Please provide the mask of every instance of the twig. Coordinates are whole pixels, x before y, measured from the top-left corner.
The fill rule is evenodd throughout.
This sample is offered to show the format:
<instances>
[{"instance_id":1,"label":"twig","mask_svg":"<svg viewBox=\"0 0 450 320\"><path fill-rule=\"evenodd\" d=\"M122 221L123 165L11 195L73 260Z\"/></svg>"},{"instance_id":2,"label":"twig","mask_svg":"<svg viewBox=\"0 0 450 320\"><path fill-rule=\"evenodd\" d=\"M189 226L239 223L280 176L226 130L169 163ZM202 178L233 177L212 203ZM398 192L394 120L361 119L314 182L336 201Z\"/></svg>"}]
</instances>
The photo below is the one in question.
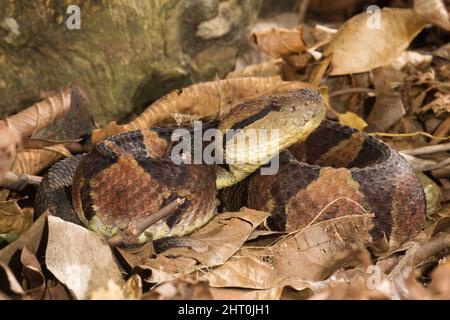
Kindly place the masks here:
<instances>
[{"instance_id":1,"label":"twig","mask_svg":"<svg viewBox=\"0 0 450 320\"><path fill-rule=\"evenodd\" d=\"M450 143L446 143L442 144L436 145L422 147L414 149L404 150L401 151L402 153L410 155L420 155L436 153L441 152L449 151L450 149Z\"/></svg>"},{"instance_id":2,"label":"twig","mask_svg":"<svg viewBox=\"0 0 450 320\"><path fill-rule=\"evenodd\" d=\"M109 244L113 246L117 245L123 242L129 242L129 240L136 239L149 227L172 213L181 205L185 202L185 198L178 198L173 201L159 210L155 212L149 216L135 222L131 222L127 228L122 233L112 237L108 240Z\"/></svg>"},{"instance_id":3,"label":"twig","mask_svg":"<svg viewBox=\"0 0 450 320\"><path fill-rule=\"evenodd\" d=\"M0 183L0 186L6 188L14 190L19 190L19 191L26 187L28 185L32 185L36 186L40 184L42 177L33 175L16 173L11 171L8 171L5 176Z\"/></svg>"},{"instance_id":4,"label":"twig","mask_svg":"<svg viewBox=\"0 0 450 320\"><path fill-rule=\"evenodd\" d=\"M333 97L346 94L359 93L363 93L374 94L375 92L373 89L360 87L353 87L355 88L350 88L338 90L331 92L330 92L329 96L330 98Z\"/></svg>"}]
</instances>

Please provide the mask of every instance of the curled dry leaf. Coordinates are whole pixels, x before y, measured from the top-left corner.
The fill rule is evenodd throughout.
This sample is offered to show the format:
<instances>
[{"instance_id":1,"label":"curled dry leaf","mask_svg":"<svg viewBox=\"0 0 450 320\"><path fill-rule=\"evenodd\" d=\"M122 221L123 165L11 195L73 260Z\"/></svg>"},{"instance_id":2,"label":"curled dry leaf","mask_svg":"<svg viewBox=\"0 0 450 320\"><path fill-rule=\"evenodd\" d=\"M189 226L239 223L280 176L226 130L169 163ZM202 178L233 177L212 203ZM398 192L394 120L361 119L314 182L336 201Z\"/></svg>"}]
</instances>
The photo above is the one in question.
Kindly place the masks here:
<instances>
[{"instance_id":1,"label":"curled dry leaf","mask_svg":"<svg viewBox=\"0 0 450 320\"><path fill-rule=\"evenodd\" d=\"M242 246L249 236L251 232L267 218L269 214L264 212L244 208L239 212L225 213L217 215L208 224L197 231L189 237L199 240L206 244L209 249L205 252L196 252L188 248L171 248L158 255L154 258L145 259L139 266L141 269L152 270L151 276L143 280L154 283L160 283L203 268L207 268L223 264Z\"/></svg>"},{"instance_id":2,"label":"curled dry leaf","mask_svg":"<svg viewBox=\"0 0 450 320\"><path fill-rule=\"evenodd\" d=\"M440 116L444 114L450 113L450 93L444 94L446 93L442 93L438 92L435 95L435 99L424 106L423 106L421 111L424 112L430 110L431 110L437 115L435 116Z\"/></svg>"},{"instance_id":3,"label":"curled dry leaf","mask_svg":"<svg viewBox=\"0 0 450 320\"><path fill-rule=\"evenodd\" d=\"M450 19L449 14L443 1L441 0L414 0L414 10L418 13L425 17L430 23L446 30L450 32Z\"/></svg>"},{"instance_id":4,"label":"curled dry leaf","mask_svg":"<svg viewBox=\"0 0 450 320\"><path fill-rule=\"evenodd\" d=\"M0 128L0 182L4 177L5 175L12 166L14 162L16 155L16 147L20 146L21 140L19 133L15 130L7 128Z\"/></svg>"},{"instance_id":5,"label":"curled dry leaf","mask_svg":"<svg viewBox=\"0 0 450 320\"><path fill-rule=\"evenodd\" d=\"M283 28L272 28L268 30L253 33L250 37L251 41L257 45L258 45L259 49L273 58L277 58L284 57L293 53L298 53L304 51L306 48L303 38L303 26L298 28L293 28L289 29Z\"/></svg>"},{"instance_id":6,"label":"curled dry leaf","mask_svg":"<svg viewBox=\"0 0 450 320\"><path fill-rule=\"evenodd\" d=\"M305 228L282 239L270 247L244 247L240 250L229 260L224 264L212 270L206 275L212 287L237 287L259 289L267 289L279 287L290 286L298 290L308 287L309 282L324 280L339 268L360 263L354 255L355 251L359 251L370 242L369 230L372 222L371 215L362 216L347 216L318 223Z\"/></svg>"},{"instance_id":7,"label":"curled dry leaf","mask_svg":"<svg viewBox=\"0 0 450 320\"><path fill-rule=\"evenodd\" d=\"M25 208L23 209L18 205L17 200L13 200L9 201L0 201L0 234L12 234L16 237L21 234L26 230L33 224L34 210L31 208Z\"/></svg>"},{"instance_id":8,"label":"curled dry leaf","mask_svg":"<svg viewBox=\"0 0 450 320\"><path fill-rule=\"evenodd\" d=\"M201 83L195 84L182 89L176 90L161 98L148 107L144 112L135 119L129 123L124 125L118 125L114 122L108 124L105 128L94 130L92 137L93 142L97 142L109 136L128 131L148 128L164 122L176 122L177 115L188 115L191 121L196 119L209 120L219 118L225 114L241 100L258 95L269 90L273 90L286 84L280 77L247 77L245 78L234 78ZM305 86L305 83L297 83L298 86ZM291 86L295 86L296 82L288 83Z\"/></svg>"},{"instance_id":9,"label":"curled dry leaf","mask_svg":"<svg viewBox=\"0 0 450 320\"><path fill-rule=\"evenodd\" d=\"M36 257L34 253L33 253L25 247L22 251L20 258L22 265L22 273L23 281L22 281L27 297L32 299L39 300L43 298L44 293L46 285L46 281L39 262Z\"/></svg>"},{"instance_id":10,"label":"curled dry leaf","mask_svg":"<svg viewBox=\"0 0 450 320\"><path fill-rule=\"evenodd\" d=\"M105 286L111 280L121 287L124 283L120 271L115 261L110 248L106 241L97 234L87 229L53 216L48 216L48 239L45 258L47 269L51 271L56 278L66 286L77 299L87 299L96 290Z\"/></svg>"},{"instance_id":11,"label":"curled dry leaf","mask_svg":"<svg viewBox=\"0 0 450 320\"><path fill-rule=\"evenodd\" d=\"M23 137L29 137L39 131L63 116L69 111L71 104L71 90L69 87L62 90L57 94L47 98L43 101L32 106L19 113L8 118L0 121L0 128L7 128L16 130Z\"/></svg>"},{"instance_id":12,"label":"curled dry leaf","mask_svg":"<svg viewBox=\"0 0 450 320\"><path fill-rule=\"evenodd\" d=\"M18 153L14 162L10 170L19 174L28 174L35 175L37 174L57 161L65 157L70 156L70 152L64 147L65 146L61 144L39 149L26 149L22 150ZM3 189L5 190L0 190L0 200L7 200L9 195L9 190Z\"/></svg>"},{"instance_id":13,"label":"curled dry leaf","mask_svg":"<svg viewBox=\"0 0 450 320\"><path fill-rule=\"evenodd\" d=\"M340 75L364 72L386 65L394 61L408 46L411 41L422 29L426 23L425 19L414 11L410 9L399 9L383 8L379 14L362 13L353 17L343 24L324 52L325 55L331 55L332 69L330 75Z\"/></svg>"}]
</instances>

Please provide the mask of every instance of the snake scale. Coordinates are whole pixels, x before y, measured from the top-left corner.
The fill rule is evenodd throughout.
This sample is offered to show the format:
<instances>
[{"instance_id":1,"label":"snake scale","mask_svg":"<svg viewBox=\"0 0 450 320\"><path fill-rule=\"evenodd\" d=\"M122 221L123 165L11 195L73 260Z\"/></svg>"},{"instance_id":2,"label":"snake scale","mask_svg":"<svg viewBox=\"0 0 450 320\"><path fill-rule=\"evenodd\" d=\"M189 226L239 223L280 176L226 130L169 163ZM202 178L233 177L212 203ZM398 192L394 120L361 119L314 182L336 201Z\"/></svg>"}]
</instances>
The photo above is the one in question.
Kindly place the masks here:
<instances>
[{"instance_id":1,"label":"snake scale","mask_svg":"<svg viewBox=\"0 0 450 320\"><path fill-rule=\"evenodd\" d=\"M159 127L123 133L108 138L99 143L89 153L68 158L57 163L48 170L37 192L35 207L38 215L48 209L50 213L76 223L81 223L108 238L124 232L131 223L135 224L159 210L175 199L181 198L185 201L169 215L148 227L135 241L137 243L186 235L206 224L218 211L218 198L221 210L236 210L243 206L272 213L266 223L272 230L291 231L307 226L311 222L352 214L373 213L375 218L371 235L375 242L385 240L392 246L399 245L419 232L424 217L426 204L424 191L411 167L397 152L379 140L366 134L324 119L325 109L323 100L315 90L304 88L260 96L240 103L218 122L217 129L225 136L229 129L234 129L234 135L224 138L221 150L225 160L224 164L187 163L175 164L169 156L176 144L170 139L175 127ZM277 138L258 146L236 143L249 130L277 130ZM259 168L278 156L279 169L273 174L261 174ZM248 154L245 163L236 160L242 152Z\"/></svg>"}]
</instances>

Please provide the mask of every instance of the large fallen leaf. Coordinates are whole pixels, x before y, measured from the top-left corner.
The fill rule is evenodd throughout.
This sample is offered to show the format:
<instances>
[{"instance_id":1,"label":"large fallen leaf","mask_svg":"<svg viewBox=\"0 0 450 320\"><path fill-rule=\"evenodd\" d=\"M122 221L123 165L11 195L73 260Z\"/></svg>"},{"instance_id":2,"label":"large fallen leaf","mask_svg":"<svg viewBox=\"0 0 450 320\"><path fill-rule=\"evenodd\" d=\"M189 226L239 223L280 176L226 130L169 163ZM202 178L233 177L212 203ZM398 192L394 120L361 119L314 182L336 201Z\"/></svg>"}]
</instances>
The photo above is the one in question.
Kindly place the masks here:
<instances>
[{"instance_id":1,"label":"large fallen leaf","mask_svg":"<svg viewBox=\"0 0 450 320\"><path fill-rule=\"evenodd\" d=\"M411 9L397 9L385 8L380 11L379 29L376 24L377 14L363 13L355 16L343 24L327 48L324 52L325 55L331 55L332 69L330 75L340 75L364 72L386 65L394 61L408 46L411 41L422 29L426 25L426 20L421 16Z\"/></svg>"},{"instance_id":2,"label":"large fallen leaf","mask_svg":"<svg viewBox=\"0 0 450 320\"><path fill-rule=\"evenodd\" d=\"M303 38L303 27L296 28L289 29L281 28L272 28L268 30L253 33L250 37L251 41L257 45L258 45L259 49L273 58L277 58L284 57L293 53L298 53L304 51L306 48Z\"/></svg>"},{"instance_id":3,"label":"large fallen leaf","mask_svg":"<svg viewBox=\"0 0 450 320\"><path fill-rule=\"evenodd\" d=\"M267 218L269 214L264 212L243 208L240 212L236 212L219 214L205 226L194 233L189 237L202 241L208 246L207 252L197 252L187 248L171 248L153 258L145 259L139 268L151 271L151 275L143 280L154 283L157 283L173 279L182 275L191 273L202 268L207 268L223 264L242 246L249 236L251 232Z\"/></svg>"},{"instance_id":4,"label":"large fallen leaf","mask_svg":"<svg viewBox=\"0 0 450 320\"><path fill-rule=\"evenodd\" d=\"M58 280L62 282L73 294L78 299L87 299L94 291L107 286L108 281L112 281L121 287L124 283L120 271L115 261L110 248L106 241L97 234L87 229L53 216L48 216L48 239L45 259L48 270L52 272Z\"/></svg>"},{"instance_id":5,"label":"large fallen leaf","mask_svg":"<svg viewBox=\"0 0 450 320\"><path fill-rule=\"evenodd\" d=\"M450 20L448 11L443 1L441 0L414 0L414 10L418 13L424 16L427 20L429 22L434 25L438 26L450 32Z\"/></svg>"},{"instance_id":6,"label":"large fallen leaf","mask_svg":"<svg viewBox=\"0 0 450 320\"><path fill-rule=\"evenodd\" d=\"M191 121L200 119L205 120L217 119L225 114L240 101L261 94L270 90L275 90L279 87L288 84L292 88L297 83L282 81L280 77L247 77L245 78L234 78L201 83L195 84L182 89L178 89L159 99L149 106L135 119L129 123L124 125L118 125L114 122L108 124L105 128L94 130L92 137L93 142L97 142L109 136L128 131L148 128L164 122L169 122L173 123L182 122L185 117ZM305 83L298 83L297 87L304 87Z\"/></svg>"},{"instance_id":7,"label":"large fallen leaf","mask_svg":"<svg viewBox=\"0 0 450 320\"><path fill-rule=\"evenodd\" d=\"M244 247L240 250L226 263L208 272L206 276L212 287L237 287L259 289L267 289L286 286L290 286L299 290L307 287L310 282L324 280L339 268L348 266L359 262L355 261L354 252L359 251L370 242L369 231L371 227L372 215L347 216L331 220L324 221L305 228L284 238L273 245L268 247Z\"/></svg>"}]
</instances>

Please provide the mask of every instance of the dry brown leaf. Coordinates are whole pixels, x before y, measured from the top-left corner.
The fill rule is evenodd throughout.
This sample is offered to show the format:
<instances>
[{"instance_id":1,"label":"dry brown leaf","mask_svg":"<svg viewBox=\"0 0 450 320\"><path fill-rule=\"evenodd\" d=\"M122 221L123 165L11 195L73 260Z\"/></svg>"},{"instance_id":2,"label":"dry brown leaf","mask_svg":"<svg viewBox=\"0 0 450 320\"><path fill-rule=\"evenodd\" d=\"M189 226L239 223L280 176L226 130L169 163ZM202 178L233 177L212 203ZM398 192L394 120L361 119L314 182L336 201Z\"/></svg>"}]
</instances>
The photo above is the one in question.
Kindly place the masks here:
<instances>
[{"instance_id":1,"label":"dry brown leaf","mask_svg":"<svg viewBox=\"0 0 450 320\"><path fill-rule=\"evenodd\" d=\"M271 289L263 290L254 290L235 288L218 288L210 287L209 290L211 295L214 300L279 300L283 292L283 288L279 287Z\"/></svg>"},{"instance_id":2,"label":"dry brown leaf","mask_svg":"<svg viewBox=\"0 0 450 320\"><path fill-rule=\"evenodd\" d=\"M412 67L419 68L423 68L429 66L432 60L432 55L428 54L422 54L418 52L414 51L405 51L391 64L393 68L397 70L401 70L407 66Z\"/></svg>"},{"instance_id":3,"label":"dry brown leaf","mask_svg":"<svg viewBox=\"0 0 450 320\"><path fill-rule=\"evenodd\" d=\"M398 93L398 89L396 89L403 80L403 73L394 69L391 67L384 67L373 70L374 84L375 88L376 100L375 104L367 120L370 126L370 131L381 131L383 132L388 128L394 124L406 114L400 93Z\"/></svg>"},{"instance_id":4,"label":"dry brown leaf","mask_svg":"<svg viewBox=\"0 0 450 320\"><path fill-rule=\"evenodd\" d=\"M21 142L21 138L18 132L14 130L6 128L0 128L0 182L4 178L5 174L9 171L13 164L16 157L16 148L20 146Z\"/></svg>"},{"instance_id":5,"label":"dry brown leaf","mask_svg":"<svg viewBox=\"0 0 450 320\"><path fill-rule=\"evenodd\" d=\"M210 287L208 286L207 282L188 279L178 278L177 279L167 282L157 286L152 290L144 295L142 299L149 300L170 300L174 299L191 300L211 300L212 298L210 291Z\"/></svg>"},{"instance_id":6,"label":"dry brown leaf","mask_svg":"<svg viewBox=\"0 0 450 320\"><path fill-rule=\"evenodd\" d=\"M140 115L135 119L129 123L124 125L117 125L114 121L102 129L94 130L92 137L93 142L97 142L109 136L128 131L148 128L160 124L164 121L175 123L178 115L189 115L191 120L199 119L206 120L216 119L228 113L230 109L240 101L260 94L269 90L273 90L286 84L280 77L247 77L245 78L234 78L201 83L195 84L182 89L176 90L161 98L152 104ZM288 83L292 86L296 83Z\"/></svg>"},{"instance_id":7,"label":"dry brown leaf","mask_svg":"<svg viewBox=\"0 0 450 320\"><path fill-rule=\"evenodd\" d=\"M447 10L443 1L441 0L414 0L414 10L426 18L428 22L432 24L442 28L450 32L450 19L449 14Z\"/></svg>"},{"instance_id":8,"label":"dry brown leaf","mask_svg":"<svg viewBox=\"0 0 450 320\"><path fill-rule=\"evenodd\" d=\"M0 259L0 294L3 293L8 297L14 299L20 299L24 297L25 293L22 287L16 278L14 274L5 262Z\"/></svg>"},{"instance_id":9,"label":"dry brown leaf","mask_svg":"<svg viewBox=\"0 0 450 320\"><path fill-rule=\"evenodd\" d=\"M132 300L141 299L142 295L142 282L141 278L137 275L132 275L123 286L120 286L115 282L111 280L106 283L106 287L99 288L92 292L90 296L90 300Z\"/></svg>"},{"instance_id":10,"label":"dry brown leaf","mask_svg":"<svg viewBox=\"0 0 450 320\"><path fill-rule=\"evenodd\" d=\"M433 52L433 55L450 61L450 43L447 43L439 48Z\"/></svg>"},{"instance_id":11,"label":"dry brown leaf","mask_svg":"<svg viewBox=\"0 0 450 320\"><path fill-rule=\"evenodd\" d=\"M143 280L154 283L158 283L173 279L182 275L190 273L203 268L207 268L223 264L226 261L242 246L252 231L266 219L269 214L264 212L244 208L239 212L218 214L206 225L191 235L191 238L200 240L208 246L208 251L204 252L196 252L188 248L171 248L158 255L154 258L147 258L139 267L142 269L152 271L151 275Z\"/></svg>"},{"instance_id":12,"label":"dry brown leaf","mask_svg":"<svg viewBox=\"0 0 450 320\"><path fill-rule=\"evenodd\" d=\"M226 78L254 77L265 77L282 76L282 69L283 61L280 59L273 59L268 61L257 64L250 65L240 69L234 71L229 73Z\"/></svg>"},{"instance_id":13,"label":"dry brown leaf","mask_svg":"<svg viewBox=\"0 0 450 320\"><path fill-rule=\"evenodd\" d=\"M298 28L293 28L289 29L283 28L272 28L268 30L253 33L250 37L251 41L257 45L261 51L273 58L277 58L284 57L293 53L298 53L304 51L306 48L303 38L303 26Z\"/></svg>"},{"instance_id":14,"label":"dry brown leaf","mask_svg":"<svg viewBox=\"0 0 450 320\"><path fill-rule=\"evenodd\" d=\"M53 216L48 216L48 239L45 258L47 269L70 290L77 299L87 299L96 290L105 286L111 280L121 287L124 283L120 271L115 261L110 248L106 241L97 234L87 229Z\"/></svg>"},{"instance_id":15,"label":"dry brown leaf","mask_svg":"<svg viewBox=\"0 0 450 320\"><path fill-rule=\"evenodd\" d=\"M447 249L450 247L450 234L445 232L440 232L427 241L419 245L416 245L408 249L405 254L396 266L388 276L388 281L393 281L397 278L402 278L407 273L414 268L425 261L429 258L434 256Z\"/></svg>"},{"instance_id":16,"label":"dry brown leaf","mask_svg":"<svg viewBox=\"0 0 450 320\"><path fill-rule=\"evenodd\" d=\"M41 130L62 117L70 110L73 91L73 88L67 87L54 96L49 97L42 101L28 108L23 111L4 120L0 120L0 128L7 128L16 130L23 137L29 137Z\"/></svg>"},{"instance_id":17,"label":"dry brown leaf","mask_svg":"<svg viewBox=\"0 0 450 320\"><path fill-rule=\"evenodd\" d=\"M380 28L376 28L376 14L362 13L355 16L342 25L338 32L324 52L325 55L332 55L332 66L331 75L340 75L364 72L389 64L395 60L408 46L411 41L422 29L426 23L425 19L411 9L399 9L383 8L380 13Z\"/></svg>"},{"instance_id":18,"label":"dry brown leaf","mask_svg":"<svg viewBox=\"0 0 450 320\"><path fill-rule=\"evenodd\" d=\"M424 106L422 108L422 112L428 111L429 110L433 110L437 117L447 113L450 113L450 94L446 94L439 92L438 91L435 95L435 99Z\"/></svg>"},{"instance_id":19,"label":"dry brown leaf","mask_svg":"<svg viewBox=\"0 0 450 320\"><path fill-rule=\"evenodd\" d=\"M30 252L36 253L40 245L42 240L48 212L44 212L25 232L23 232L19 238L0 251L0 261L9 262L13 255L19 250L21 250L26 247Z\"/></svg>"},{"instance_id":20,"label":"dry brown leaf","mask_svg":"<svg viewBox=\"0 0 450 320\"><path fill-rule=\"evenodd\" d=\"M33 253L25 247L22 251L20 259L22 264L22 273L23 281L22 281L25 292L28 298L36 300L42 299L45 291L46 283L45 278L40 265L34 253Z\"/></svg>"},{"instance_id":21,"label":"dry brown leaf","mask_svg":"<svg viewBox=\"0 0 450 320\"><path fill-rule=\"evenodd\" d=\"M298 290L308 287L309 282L324 280L339 268L348 266L357 262L354 253L369 243L369 231L371 227L372 215L348 216L321 222L305 228L282 239L270 247L244 247L240 250L229 260L225 264L213 269L206 275L212 287L237 287L257 289L267 289L279 287L290 286Z\"/></svg>"},{"instance_id":22,"label":"dry brown leaf","mask_svg":"<svg viewBox=\"0 0 450 320\"><path fill-rule=\"evenodd\" d=\"M431 277L432 275L432 280L430 284L429 289L435 299L450 299L450 257L446 257L448 258L444 258L442 262L440 262L436 269L432 272Z\"/></svg>"},{"instance_id":23,"label":"dry brown leaf","mask_svg":"<svg viewBox=\"0 0 450 320\"><path fill-rule=\"evenodd\" d=\"M9 201L0 201L0 234L12 233L17 236L21 234L26 230L33 224L34 212L33 208L25 208L23 209L18 205L17 200L13 200Z\"/></svg>"},{"instance_id":24,"label":"dry brown leaf","mask_svg":"<svg viewBox=\"0 0 450 320\"><path fill-rule=\"evenodd\" d=\"M11 171L21 174L28 174L35 175L39 173L46 168L65 157L70 156L70 152L64 147L65 146L61 144L39 149L26 149L22 150L18 153L14 162L11 168ZM8 199L9 194L9 190L3 189L5 190L0 190L0 201Z\"/></svg>"}]
</instances>

